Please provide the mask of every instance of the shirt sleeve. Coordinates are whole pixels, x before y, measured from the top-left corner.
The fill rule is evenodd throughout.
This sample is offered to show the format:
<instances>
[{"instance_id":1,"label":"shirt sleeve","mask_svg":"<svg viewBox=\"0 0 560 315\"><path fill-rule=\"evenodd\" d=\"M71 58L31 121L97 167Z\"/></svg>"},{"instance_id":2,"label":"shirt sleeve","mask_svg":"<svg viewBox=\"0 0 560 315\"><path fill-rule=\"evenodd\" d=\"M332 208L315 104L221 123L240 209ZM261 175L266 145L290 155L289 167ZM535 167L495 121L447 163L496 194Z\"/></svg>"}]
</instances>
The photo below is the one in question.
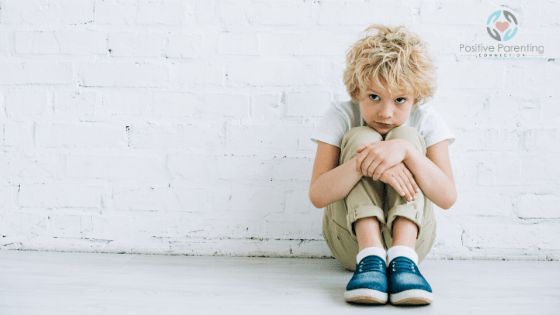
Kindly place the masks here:
<instances>
[{"instance_id":1,"label":"shirt sleeve","mask_svg":"<svg viewBox=\"0 0 560 315\"><path fill-rule=\"evenodd\" d=\"M425 142L426 142L426 147L430 147L431 145L435 144L444 140L448 140L450 145L455 141L455 137L454 133L448 125L440 114L436 112L432 112L427 116L423 125Z\"/></svg>"},{"instance_id":2,"label":"shirt sleeve","mask_svg":"<svg viewBox=\"0 0 560 315\"><path fill-rule=\"evenodd\" d=\"M341 110L334 106L331 106L325 113L317 126L314 130L310 138L312 142L318 143L318 141L324 142L338 147L340 148L341 144L342 138L345 133L349 128L349 122L345 115Z\"/></svg>"}]
</instances>

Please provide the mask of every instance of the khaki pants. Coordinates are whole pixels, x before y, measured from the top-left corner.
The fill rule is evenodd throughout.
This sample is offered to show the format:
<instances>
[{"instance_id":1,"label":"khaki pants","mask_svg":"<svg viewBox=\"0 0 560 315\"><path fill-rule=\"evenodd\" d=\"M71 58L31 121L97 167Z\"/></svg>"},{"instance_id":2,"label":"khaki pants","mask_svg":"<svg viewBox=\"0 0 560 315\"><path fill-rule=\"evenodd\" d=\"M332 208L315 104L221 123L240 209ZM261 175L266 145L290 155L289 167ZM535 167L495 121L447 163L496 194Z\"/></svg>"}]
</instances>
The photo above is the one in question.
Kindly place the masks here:
<instances>
[{"instance_id":1,"label":"khaki pants","mask_svg":"<svg viewBox=\"0 0 560 315\"><path fill-rule=\"evenodd\" d=\"M436 220L433 210L431 201L419 192L415 200L408 202L395 191L391 186L380 181L375 181L369 177L362 177L345 198L327 205L324 211L322 226L323 236L333 255L346 269L354 271L356 264L356 256L358 252L358 245L353 223L363 217L376 217L380 223L383 244L386 250L392 246L392 225L397 216L402 216L416 223L419 230L415 247L420 262L426 257L436 240ZM365 126L351 128L344 136L341 144L340 165L355 156L356 148L362 144L379 141L383 141L383 137L372 128ZM400 126L393 129L386 134L385 140L396 139L404 139L410 142L425 155L426 151L426 145L424 140L413 127Z\"/></svg>"}]
</instances>

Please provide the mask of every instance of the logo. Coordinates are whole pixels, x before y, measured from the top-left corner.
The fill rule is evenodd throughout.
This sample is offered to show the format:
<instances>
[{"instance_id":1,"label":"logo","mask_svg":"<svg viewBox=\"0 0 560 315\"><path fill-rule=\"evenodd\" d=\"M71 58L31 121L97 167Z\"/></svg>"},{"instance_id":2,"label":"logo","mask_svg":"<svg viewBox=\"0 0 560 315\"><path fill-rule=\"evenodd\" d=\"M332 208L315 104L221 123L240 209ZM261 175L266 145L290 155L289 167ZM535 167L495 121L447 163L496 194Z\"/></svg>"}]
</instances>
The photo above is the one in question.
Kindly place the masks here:
<instances>
[{"instance_id":1,"label":"logo","mask_svg":"<svg viewBox=\"0 0 560 315\"><path fill-rule=\"evenodd\" d=\"M550 61L555 59L545 55L545 46L538 40L531 40L531 38L527 38L529 32L524 31L521 35L517 35L519 26L519 21L525 21L525 19L538 19L538 11L534 10L529 10L524 12L513 10L510 6L502 5L492 10L486 21L486 31L480 26L476 27L478 33L483 37L481 41L473 42L460 42L458 46L457 57L493 59L539 59L544 58ZM490 39L481 33L486 33L493 39ZM514 41L511 40L515 37Z\"/></svg>"},{"instance_id":2,"label":"logo","mask_svg":"<svg viewBox=\"0 0 560 315\"><path fill-rule=\"evenodd\" d=\"M518 21L515 15L511 11L504 9L500 9L493 12L488 18L486 24L486 29L488 33L494 40L499 41L508 41L512 39L516 34L518 29Z\"/></svg>"}]
</instances>

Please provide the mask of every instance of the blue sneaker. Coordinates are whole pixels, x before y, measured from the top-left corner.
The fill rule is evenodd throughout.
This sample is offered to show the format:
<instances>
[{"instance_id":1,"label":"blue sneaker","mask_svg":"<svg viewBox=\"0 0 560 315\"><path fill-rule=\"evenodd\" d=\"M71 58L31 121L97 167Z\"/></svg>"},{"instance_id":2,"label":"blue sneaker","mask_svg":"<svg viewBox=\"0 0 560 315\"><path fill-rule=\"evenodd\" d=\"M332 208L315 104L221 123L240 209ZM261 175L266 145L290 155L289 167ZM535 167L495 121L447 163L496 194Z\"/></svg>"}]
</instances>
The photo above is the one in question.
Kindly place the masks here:
<instances>
[{"instance_id":1,"label":"blue sneaker","mask_svg":"<svg viewBox=\"0 0 560 315\"><path fill-rule=\"evenodd\" d=\"M373 304L386 304L388 299L388 292L386 264L385 260L375 255L370 255L365 257L356 265L356 269L346 288L344 295L345 300L352 303Z\"/></svg>"},{"instance_id":2,"label":"blue sneaker","mask_svg":"<svg viewBox=\"0 0 560 315\"><path fill-rule=\"evenodd\" d=\"M390 297L390 301L392 304L415 305L421 305L430 304L433 300L432 288L420 272L416 264L409 258L402 256L398 256L389 263L388 272L388 278Z\"/></svg>"}]
</instances>

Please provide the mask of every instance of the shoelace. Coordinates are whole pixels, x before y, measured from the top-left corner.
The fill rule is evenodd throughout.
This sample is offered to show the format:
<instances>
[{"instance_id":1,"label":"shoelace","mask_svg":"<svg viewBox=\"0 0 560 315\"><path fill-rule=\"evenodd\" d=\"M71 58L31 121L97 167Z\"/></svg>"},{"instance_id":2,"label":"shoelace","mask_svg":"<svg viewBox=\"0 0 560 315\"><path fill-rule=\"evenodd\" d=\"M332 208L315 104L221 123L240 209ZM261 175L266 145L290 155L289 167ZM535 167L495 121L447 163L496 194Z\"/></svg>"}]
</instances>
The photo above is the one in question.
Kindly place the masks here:
<instances>
[{"instance_id":1,"label":"shoelace","mask_svg":"<svg viewBox=\"0 0 560 315\"><path fill-rule=\"evenodd\" d=\"M414 263L409 260L401 259L394 259L391 263L391 267L393 272L398 271L411 271L415 273L417 269L414 264Z\"/></svg>"},{"instance_id":2,"label":"shoelace","mask_svg":"<svg viewBox=\"0 0 560 315\"><path fill-rule=\"evenodd\" d=\"M373 271L379 271L383 272L385 267L384 266L383 262L379 259L372 257L366 256L368 257L363 258L358 265L358 272Z\"/></svg>"}]
</instances>

